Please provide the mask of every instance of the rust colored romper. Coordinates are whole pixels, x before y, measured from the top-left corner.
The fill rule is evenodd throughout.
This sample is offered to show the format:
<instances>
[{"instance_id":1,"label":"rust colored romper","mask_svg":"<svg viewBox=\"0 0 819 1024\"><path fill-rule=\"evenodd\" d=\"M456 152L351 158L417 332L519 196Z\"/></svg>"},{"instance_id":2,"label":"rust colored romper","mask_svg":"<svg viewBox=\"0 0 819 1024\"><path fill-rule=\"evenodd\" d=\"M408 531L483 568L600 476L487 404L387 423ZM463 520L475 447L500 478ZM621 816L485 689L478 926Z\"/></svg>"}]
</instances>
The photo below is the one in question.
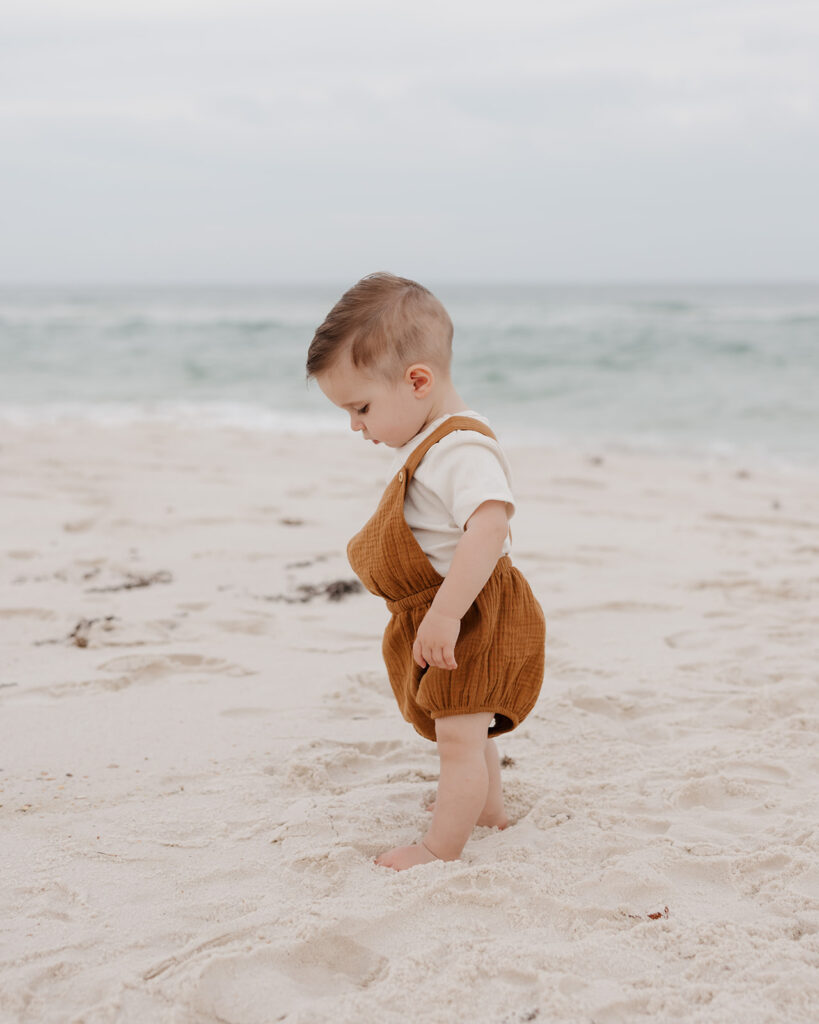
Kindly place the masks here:
<instances>
[{"instance_id":1,"label":"rust colored romper","mask_svg":"<svg viewBox=\"0 0 819 1024\"><path fill-rule=\"evenodd\" d=\"M488 735L497 735L514 729L532 710L542 685L545 655L545 622L543 613L526 580L507 555L501 556L490 578L463 617L455 651L458 669L420 668L413 659L412 648L418 628L443 580L429 561L406 522L403 508L407 486L426 452L443 437L455 430L475 430L494 439L490 428L469 417L451 416L413 450L403 467L389 483L372 518L350 541L346 552L352 567L369 591L385 599L392 616L384 632L382 650L390 681L403 716L423 737L436 741L434 719L444 716L484 712L494 713Z\"/></svg>"}]
</instances>

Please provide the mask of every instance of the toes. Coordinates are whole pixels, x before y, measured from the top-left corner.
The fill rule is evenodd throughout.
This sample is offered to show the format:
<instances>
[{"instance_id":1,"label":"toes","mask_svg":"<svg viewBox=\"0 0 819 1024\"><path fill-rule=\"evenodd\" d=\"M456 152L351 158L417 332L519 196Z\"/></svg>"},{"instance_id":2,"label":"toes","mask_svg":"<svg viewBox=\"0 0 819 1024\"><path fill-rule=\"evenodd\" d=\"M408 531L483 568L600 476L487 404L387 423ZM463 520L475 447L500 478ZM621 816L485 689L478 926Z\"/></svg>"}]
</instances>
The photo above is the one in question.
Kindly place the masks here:
<instances>
[{"instance_id":1,"label":"toes","mask_svg":"<svg viewBox=\"0 0 819 1024\"><path fill-rule=\"evenodd\" d=\"M386 867L396 871L402 871L420 864L424 864L437 859L423 844L416 844L411 846L394 848L380 855L374 862L376 866Z\"/></svg>"},{"instance_id":2,"label":"toes","mask_svg":"<svg viewBox=\"0 0 819 1024\"><path fill-rule=\"evenodd\" d=\"M376 858L374 862L376 866L384 867L397 870L396 863L395 850L390 850L383 853Z\"/></svg>"}]
</instances>

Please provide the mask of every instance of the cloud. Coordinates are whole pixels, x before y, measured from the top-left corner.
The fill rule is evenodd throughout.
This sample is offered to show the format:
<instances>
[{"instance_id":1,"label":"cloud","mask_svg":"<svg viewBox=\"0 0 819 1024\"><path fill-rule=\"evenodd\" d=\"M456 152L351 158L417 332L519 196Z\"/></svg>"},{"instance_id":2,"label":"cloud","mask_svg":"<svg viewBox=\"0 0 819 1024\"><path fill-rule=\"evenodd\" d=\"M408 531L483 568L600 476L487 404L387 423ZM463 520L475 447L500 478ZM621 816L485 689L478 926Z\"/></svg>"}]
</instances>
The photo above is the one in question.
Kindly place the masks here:
<instances>
[{"instance_id":1,"label":"cloud","mask_svg":"<svg viewBox=\"0 0 819 1024\"><path fill-rule=\"evenodd\" d=\"M722 0L704 3L579 0L571 5L515 0L504 5L420 2L400 11L374 3L147 2L147 3L52 2L7 7L0 51L0 126L6 143L0 161L14 202L8 227L16 255L0 265L2 275L88 273L246 274L259 266L308 274L316 264L312 237L322 236L324 262L342 271L351 250L377 254L385 248L423 258L424 238L434 238L456 272L467 265L486 276L535 264L535 275L556 270L527 228L557 236L576 274L594 261L571 241L580 236L608 253L597 274L656 265L662 231L698 268L697 245L721 256L710 270L748 264L741 217L731 212L743 196L743 215L767 231L771 249L759 266L818 270L794 225L817 215L806 211L818 165L819 70L815 61L819 13L813 4ZM632 233L632 243L600 244L600 227ZM710 223L692 233L690 220L707 207ZM681 261L665 256L669 272L680 273ZM478 209L485 231L473 225Z\"/></svg>"}]
</instances>

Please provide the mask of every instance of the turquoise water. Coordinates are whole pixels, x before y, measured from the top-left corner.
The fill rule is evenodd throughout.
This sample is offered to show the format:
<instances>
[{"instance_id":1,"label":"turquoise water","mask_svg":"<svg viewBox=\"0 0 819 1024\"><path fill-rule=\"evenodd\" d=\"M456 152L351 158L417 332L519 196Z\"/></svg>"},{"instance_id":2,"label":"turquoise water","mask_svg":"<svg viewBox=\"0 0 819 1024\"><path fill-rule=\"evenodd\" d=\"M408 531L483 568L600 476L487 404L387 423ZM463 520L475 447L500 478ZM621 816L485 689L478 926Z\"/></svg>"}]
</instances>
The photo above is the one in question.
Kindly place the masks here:
<instances>
[{"instance_id":1,"label":"turquoise water","mask_svg":"<svg viewBox=\"0 0 819 1024\"><path fill-rule=\"evenodd\" d=\"M431 285L450 311L456 328L454 374L457 387L468 403L486 413L508 442L576 443L716 454L744 453L819 464L819 285L693 286L436 286ZM304 382L304 359L313 331L342 290L330 287L0 289L0 417L20 422L74 415L116 422L149 416L201 423L235 423L263 430L321 431L346 429L346 417L328 405L316 386Z\"/></svg>"}]
</instances>

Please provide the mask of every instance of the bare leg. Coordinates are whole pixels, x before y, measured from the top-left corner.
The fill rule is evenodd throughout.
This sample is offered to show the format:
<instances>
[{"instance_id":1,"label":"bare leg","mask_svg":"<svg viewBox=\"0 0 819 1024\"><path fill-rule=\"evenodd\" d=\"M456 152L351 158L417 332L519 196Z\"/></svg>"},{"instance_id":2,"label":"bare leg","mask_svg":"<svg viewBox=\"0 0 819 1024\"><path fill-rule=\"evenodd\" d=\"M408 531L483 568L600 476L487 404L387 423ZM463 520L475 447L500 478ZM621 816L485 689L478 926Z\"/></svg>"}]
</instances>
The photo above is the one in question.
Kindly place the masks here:
<instances>
[{"instance_id":1,"label":"bare leg","mask_svg":"<svg viewBox=\"0 0 819 1024\"><path fill-rule=\"evenodd\" d=\"M421 843L412 846L395 848L377 857L376 864L400 870L435 859L448 860L458 859L487 801L489 790L490 771L486 756L487 732L492 716L489 712L476 714L451 716L436 719L436 734L440 759L440 771L437 801L431 824Z\"/></svg>"},{"instance_id":2,"label":"bare leg","mask_svg":"<svg viewBox=\"0 0 819 1024\"><path fill-rule=\"evenodd\" d=\"M503 797L499 756L495 739L487 738L484 750L489 782L487 799L476 823L478 825L505 829L510 824L505 810ZM427 805L427 810L435 812L436 800Z\"/></svg>"},{"instance_id":3,"label":"bare leg","mask_svg":"<svg viewBox=\"0 0 819 1024\"><path fill-rule=\"evenodd\" d=\"M477 824L503 829L507 827L509 822L504 806L499 755L495 739L487 738L484 752L489 776L489 788L486 802L478 819Z\"/></svg>"}]
</instances>

